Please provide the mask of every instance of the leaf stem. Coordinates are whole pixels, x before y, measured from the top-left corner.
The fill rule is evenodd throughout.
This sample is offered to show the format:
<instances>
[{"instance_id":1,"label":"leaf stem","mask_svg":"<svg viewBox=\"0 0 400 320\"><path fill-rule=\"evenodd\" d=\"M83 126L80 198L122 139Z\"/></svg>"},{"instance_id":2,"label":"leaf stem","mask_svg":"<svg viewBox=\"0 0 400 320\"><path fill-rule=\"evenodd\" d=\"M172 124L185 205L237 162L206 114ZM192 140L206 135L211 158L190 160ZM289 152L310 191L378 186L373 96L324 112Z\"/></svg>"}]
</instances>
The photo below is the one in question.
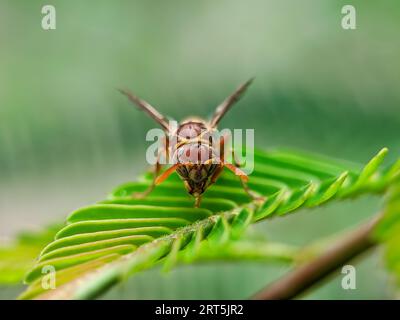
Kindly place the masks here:
<instances>
[{"instance_id":1,"label":"leaf stem","mask_svg":"<svg viewBox=\"0 0 400 320\"><path fill-rule=\"evenodd\" d=\"M269 285L254 295L251 299L260 300L281 300L294 298L304 292L311 287L317 284L327 276L347 262L377 244L371 237L372 231L377 224L381 217L381 213L374 217L374 218L360 226L343 238L339 240L323 254L311 261L305 264L300 266L282 277L275 282Z\"/></svg>"}]
</instances>

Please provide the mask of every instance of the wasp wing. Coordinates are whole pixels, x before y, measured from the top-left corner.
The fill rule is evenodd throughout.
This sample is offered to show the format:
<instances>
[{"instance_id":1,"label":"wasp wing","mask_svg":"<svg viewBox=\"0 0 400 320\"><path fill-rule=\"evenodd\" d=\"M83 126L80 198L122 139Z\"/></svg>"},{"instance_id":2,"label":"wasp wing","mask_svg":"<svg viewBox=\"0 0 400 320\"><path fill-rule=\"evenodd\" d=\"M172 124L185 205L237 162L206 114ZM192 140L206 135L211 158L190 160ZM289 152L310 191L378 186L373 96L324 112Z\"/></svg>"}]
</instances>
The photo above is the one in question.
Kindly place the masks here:
<instances>
[{"instance_id":1,"label":"wasp wing","mask_svg":"<svg viewBox=\"0 0 400 320\"><path fill-rule=\"evenodd\" d=\"M226 113L243 95L248 87L252 82L255 78L252 78L248 80L248 81L241 85L217 107L210 121L210 126L213 128L217 126L219 122Z\"/></svg>"},{"instance_id":2,"label":"wasp wing","mask_svg":"<svg viewBox=\"0 0 400 320\"><path fill-rule=\"evenodd\" d=\"M141 99L130 92L122 89L119 89L120 92L126 96L133 103L148 114L157 122L167 131L169 131L169 127L167 119L152 106L147 102Z\"/></svg>"}]
</instances>

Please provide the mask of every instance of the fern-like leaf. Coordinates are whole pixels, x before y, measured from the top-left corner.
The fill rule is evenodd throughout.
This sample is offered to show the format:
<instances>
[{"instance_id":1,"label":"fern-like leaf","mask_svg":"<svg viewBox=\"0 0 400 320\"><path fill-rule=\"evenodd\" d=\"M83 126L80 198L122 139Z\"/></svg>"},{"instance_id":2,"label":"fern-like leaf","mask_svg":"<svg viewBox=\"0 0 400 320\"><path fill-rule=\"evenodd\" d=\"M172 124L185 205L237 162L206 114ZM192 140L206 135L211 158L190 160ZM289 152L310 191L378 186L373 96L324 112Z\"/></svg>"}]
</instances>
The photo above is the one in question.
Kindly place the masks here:
<instances>
[{"instance_id":1,"label":"fern-like leaf","mask_svg":"<svg viewBox=\"0 0 400 320\"><path fill-rule=\"evenodd\" d=\"M95 297L133 273L163 262L165 271L171 269L176 263L193 261L202 256L215 259L219 257L234 257L231 250L236 246L237 253L244 242L238 242L248 225L263 219L285 215L301 208L314 207L328 202L333 199L343 199L369 192L379 193L386 190L398 176L400 168L398 163L385 170L379 169L388 149L383 149L363 168L355 165L318 156L284 151L255 151L255 169L250 178L249 187L266 198L263 204L253 203L242 189L237 177L229 172L224 173L217 183L206 192L201 209L193 208L193 199L189 198L178 177L173 175L145 199L134 199L130 197L131 193L144 191L152 179L146 174L141 181L124 184L112 192L108 199L73 212L67 219L67 225L58 232L54 241L44 248L36 264L25 278L30 287L21 295L23 299L39 298L46 299L86 299ZM42 289L42 282L45 276L42 271L47 264L56 268L57 289L48 291ZM264 251L249 251L256 257L266 258L270 254L272 258L279 256L270 248ZM281 257L290 259L291 249L281 247L285 253Z\"/></svg>"}]
</instances>

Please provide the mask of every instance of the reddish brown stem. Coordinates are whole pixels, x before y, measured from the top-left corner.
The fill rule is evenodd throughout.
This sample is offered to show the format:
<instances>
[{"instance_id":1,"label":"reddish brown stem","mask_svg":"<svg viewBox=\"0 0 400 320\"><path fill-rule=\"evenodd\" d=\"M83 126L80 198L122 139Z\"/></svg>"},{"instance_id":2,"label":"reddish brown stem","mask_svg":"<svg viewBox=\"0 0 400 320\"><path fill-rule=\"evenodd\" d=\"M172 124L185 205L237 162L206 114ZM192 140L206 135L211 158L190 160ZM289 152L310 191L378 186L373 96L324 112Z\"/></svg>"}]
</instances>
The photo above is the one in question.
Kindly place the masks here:
<instances>
[{"instance_id":1,"label":"reddish brown stem","mask_svg":"<svg viewBox=\"0 0 400 320\"><path fill-rule=\"evenodd\" d=\"M294 298L308 289L342 266L347 262L362 253L376 244L371 238L371 233L373 229L379 221L380 215L365 223L340 240L331 247L323 254L310 262L300 266L270 285L260 291L252 297L252 299L261 300L277 300L290 299Z\"/></svg>"}]
</instances>

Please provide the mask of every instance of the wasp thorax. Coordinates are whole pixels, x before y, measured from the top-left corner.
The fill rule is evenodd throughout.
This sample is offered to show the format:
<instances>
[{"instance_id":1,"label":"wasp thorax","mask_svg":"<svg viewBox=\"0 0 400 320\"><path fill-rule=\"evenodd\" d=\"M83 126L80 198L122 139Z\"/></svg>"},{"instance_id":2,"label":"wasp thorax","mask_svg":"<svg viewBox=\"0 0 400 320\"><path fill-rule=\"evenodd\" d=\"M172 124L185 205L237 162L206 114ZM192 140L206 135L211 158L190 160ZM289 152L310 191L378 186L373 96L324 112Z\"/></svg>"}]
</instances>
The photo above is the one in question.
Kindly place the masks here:
<instances>
[{"instance_id":1,"label":"wasp thorax","mask_svg":"<svg viewBox=\"0 0 400 320\"><path fill-rule=\"evenodd\" d=\"M207 129L204 123L200 122L192 121L188 121L188 122L181 124L177 132L178 137L180 138L187 139L191 139L195 138L199 136L204 132L208 130Z\"/></svg>"}]
</instances>

